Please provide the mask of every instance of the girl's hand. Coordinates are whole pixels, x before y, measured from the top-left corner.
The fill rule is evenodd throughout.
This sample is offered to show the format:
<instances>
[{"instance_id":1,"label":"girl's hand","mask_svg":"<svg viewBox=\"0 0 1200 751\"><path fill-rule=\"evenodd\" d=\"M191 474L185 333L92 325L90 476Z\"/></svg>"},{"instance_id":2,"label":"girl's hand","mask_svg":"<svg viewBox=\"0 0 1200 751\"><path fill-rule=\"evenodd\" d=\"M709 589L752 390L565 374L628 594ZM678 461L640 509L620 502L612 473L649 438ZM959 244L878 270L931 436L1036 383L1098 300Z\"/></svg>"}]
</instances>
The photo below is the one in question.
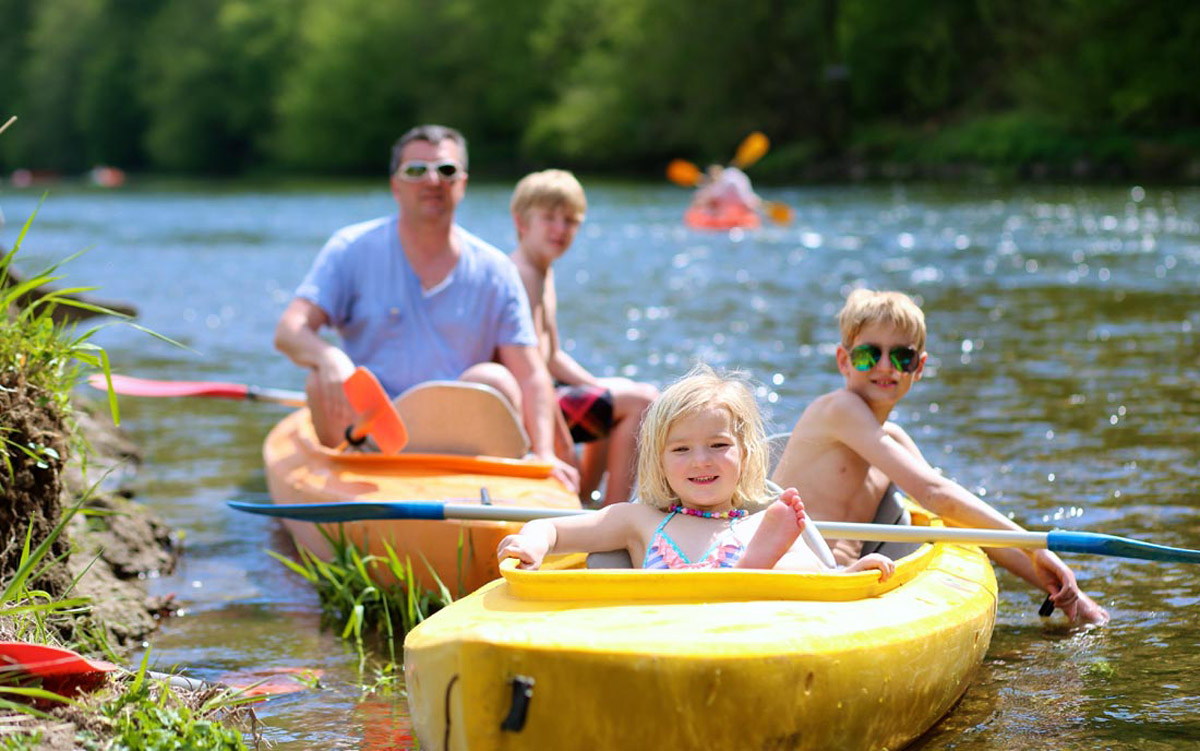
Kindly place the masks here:
<instances>
[{"instance_id":1,"label":"girl's hand","mask_svg":"<svg viewBox=\"0 0 1200 751\"><path fill-rule=\"evenodd\" d=\"M505 537L499 545L497 555L500 561L510 558L516 558L522 562L518 567L523 569L532 570L538 569L548 551L545 544L540 544L537 539L527 535L516 534Z\"/></svg>"},{"instance_id":2,"label":"girl's hand","mask_svg":"<svg viewBox=\"0 0 1200 751\"><path fill-rule=\"evenodd\" d=\"M873 553L859 559L845 568L844 571L849 573L874 569L880 572L879 582L887 581L893 574L895 570L895 562L890 558L877 553Z\"/></svg>"}]
</instances>

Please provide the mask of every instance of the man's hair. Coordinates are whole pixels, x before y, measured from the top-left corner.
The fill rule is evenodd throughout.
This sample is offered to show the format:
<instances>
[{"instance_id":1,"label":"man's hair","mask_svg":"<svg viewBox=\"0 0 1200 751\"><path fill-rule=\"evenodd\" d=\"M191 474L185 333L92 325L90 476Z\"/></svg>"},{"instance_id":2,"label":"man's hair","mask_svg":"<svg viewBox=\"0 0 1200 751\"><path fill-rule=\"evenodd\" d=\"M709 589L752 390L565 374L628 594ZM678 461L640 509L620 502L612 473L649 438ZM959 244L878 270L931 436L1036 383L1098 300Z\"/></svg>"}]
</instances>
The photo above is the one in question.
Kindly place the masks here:
<instances>
[{"instance_id":1,"label":"man's hair","mask_svg":"<svg viewBox=\"0 0 1200 751\"><path fill-rule=\"evenodd\" d=\"M563 206L580 218L586 214L587 204L583 188L579 182L571 172L558 169L548 169L526 175L517 183L510 201L510 209L515 215L523 217L528 210L535 207L557 208Z\"/></svg>"},{"instance_id":2,"label":"man's hair","mask_svg":"<svg viewBox=\"0 0 1200 751\"><path fill-rule=\"evenodd\" d=\"M732 501L734 507L758 507L766 501L767 448L764 428L755 398L745 376L738 372L720 374L702 363L666 389L646 412L639 432L637 469L638 495L641 502L663 511L680 502L679 496L669 485L663 465L662 456L671 428L679 419L695 414L708 407L719 407L729 412L735 437L741 453L740 473Z\"/></svg>"},{"instance_id":3,"label":"man's hair","mask_svg":"<svg viewBox=\"0 0 1200 751\"><path fill-rule=\"evenodd\" d=\"M926 338L925 316L919 306L907 295L894 291L878 291L860 288L853 291L848 297L838 317L843 347L849 347L863 329L873 324L882 324L894 326L908 336L919 352L924 350Z\"/></svg>"},{"instance_id":4,"label":"man's hair","mask_svg":"<svg viewBox=\"0 0 1200 751\"><path fill-rule=\"evenodd\" d=\"M467 143L463 135L455 129L445 126L433 124L427 124L414 127L401 136L392 147L389 175L394 175L401 165L403 148L409 143L418 140L437 145L446 140L450 140L458 145L461 156L463 170L467 170L468 162Z\"/></svg>"}]
</instances>

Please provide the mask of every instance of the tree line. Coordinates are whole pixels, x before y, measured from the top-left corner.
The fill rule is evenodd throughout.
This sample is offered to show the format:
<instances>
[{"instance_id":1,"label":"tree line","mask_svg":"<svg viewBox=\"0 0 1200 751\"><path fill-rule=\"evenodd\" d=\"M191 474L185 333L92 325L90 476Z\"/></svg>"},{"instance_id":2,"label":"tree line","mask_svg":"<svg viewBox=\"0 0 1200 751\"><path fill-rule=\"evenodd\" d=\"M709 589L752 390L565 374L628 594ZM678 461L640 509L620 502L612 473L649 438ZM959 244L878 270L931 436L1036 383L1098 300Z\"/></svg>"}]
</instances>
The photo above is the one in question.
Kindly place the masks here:
<instances>
[{"instance_id":1,"label":"tree line","mask_svg":"<svg viewBox=\"0 0 1200 751\"><path fill-rule=\"evenodd\" d=\"M473 168L507 172L550 163L595 171L656 174L671 156L720 161L748 131L763 130L776 145L758 173L786 178L803 165L851 160L1018 165L1040 162L1067 165L1083 160L1177 171L1200 164L1200 5L1182 0L389 0L0 0L0 115L21 117L0 144L0 175L19 167L77 173L100 163L135 170L188 174L281 172L379 174L392 141L411 124L439 121L462 129L471 143Z\"/></svg>"}]
</instances>

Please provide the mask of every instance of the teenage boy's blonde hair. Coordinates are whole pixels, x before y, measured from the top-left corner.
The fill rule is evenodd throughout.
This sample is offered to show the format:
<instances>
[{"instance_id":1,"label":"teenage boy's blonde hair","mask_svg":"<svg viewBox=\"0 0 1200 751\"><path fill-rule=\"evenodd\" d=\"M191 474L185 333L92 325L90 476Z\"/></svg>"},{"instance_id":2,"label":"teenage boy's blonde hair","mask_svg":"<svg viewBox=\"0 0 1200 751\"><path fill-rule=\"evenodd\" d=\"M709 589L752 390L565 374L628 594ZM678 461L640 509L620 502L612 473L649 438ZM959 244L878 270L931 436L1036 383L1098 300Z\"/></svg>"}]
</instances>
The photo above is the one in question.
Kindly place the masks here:
<instances>
[{"instance_id":1,"label":"teenage boy's blonde hair","mask_svg":"<svg viewBox=\"0 0 1200 751\"><path fill-rule=\"evenodd\" d=\"M766 479L767 457L765 432L755 398L744 376L739 373L719 374L707 365L700 365L665 390L646 412L640 428L637 465L638 495L641 502L664 511L681 501L678 494L669 486L663 466L662 456L671 427L681 418L692 415L708 407L724 408L730 414L733 433L741 452L740 474L732 500L733 507L758 507L767 500Z\"/></svg>"},{"instance_id":2,"label":"teenage boy's blonde hair","mask_svg":"<svg viewBox=\"0 0 1200 751\"><path fill-rule=\"evenodd\" d=\"M558 169L550 169L530 174L521 179L515 187L510 204L510 208L513 214L523 217L528 210L536 206L552 208L564 206L581 219L586 214L587 204L585 195L581 185L571 172Z\"/></svg>"},{"instance_id":3,"label":"teenage boy's blonde hair","mask_svg":"<svg viewBox=\"0 0 1200 751\"><path fill-rule=\"evenodd\" d=\"M857 289L849 295L838 317L843 346L848 348L863 329L873 324L881 324L893 326L909 337L918 351L924 351L926 336L924 313L910 297L900 292Z\"/></svg>"}]
</instances>

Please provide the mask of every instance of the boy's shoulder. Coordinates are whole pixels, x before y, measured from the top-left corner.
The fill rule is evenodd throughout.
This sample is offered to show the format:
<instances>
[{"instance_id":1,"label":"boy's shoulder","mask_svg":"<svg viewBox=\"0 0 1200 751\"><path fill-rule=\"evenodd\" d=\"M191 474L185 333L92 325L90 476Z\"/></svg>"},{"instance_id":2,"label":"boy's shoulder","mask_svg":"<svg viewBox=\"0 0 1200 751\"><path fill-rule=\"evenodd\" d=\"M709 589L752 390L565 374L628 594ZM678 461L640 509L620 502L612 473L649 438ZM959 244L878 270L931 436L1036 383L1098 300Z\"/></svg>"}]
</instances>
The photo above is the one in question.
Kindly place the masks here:
<instances>
[{"instance_id":1,"label":"boy's shoulder","mask_svg":"<svg viewBox=\"0 0 1200 751\"><path fill-rule=\"evenodd\" d=\"M839 388L816 398L805 411L811 411L816 415L823 415L827 416L842 414L851 411L857 411L870 408L867 402L859 395L847 388Z\"/></svg>"},{"instance_id":2,"label":"boy's shoulder","mask_svg":"<svg viewBox=\"0 0 1200 751\"><path fill-rule=\"evenodd\" d=\"M879 424L870 404L861 396L850 389L842 388L827 393L814 399L804 410L793 432L798 432L814 440L821 436L826 440L841 441L848 431L858 431L869 425Z\"/></svg>"}]
</instances>

